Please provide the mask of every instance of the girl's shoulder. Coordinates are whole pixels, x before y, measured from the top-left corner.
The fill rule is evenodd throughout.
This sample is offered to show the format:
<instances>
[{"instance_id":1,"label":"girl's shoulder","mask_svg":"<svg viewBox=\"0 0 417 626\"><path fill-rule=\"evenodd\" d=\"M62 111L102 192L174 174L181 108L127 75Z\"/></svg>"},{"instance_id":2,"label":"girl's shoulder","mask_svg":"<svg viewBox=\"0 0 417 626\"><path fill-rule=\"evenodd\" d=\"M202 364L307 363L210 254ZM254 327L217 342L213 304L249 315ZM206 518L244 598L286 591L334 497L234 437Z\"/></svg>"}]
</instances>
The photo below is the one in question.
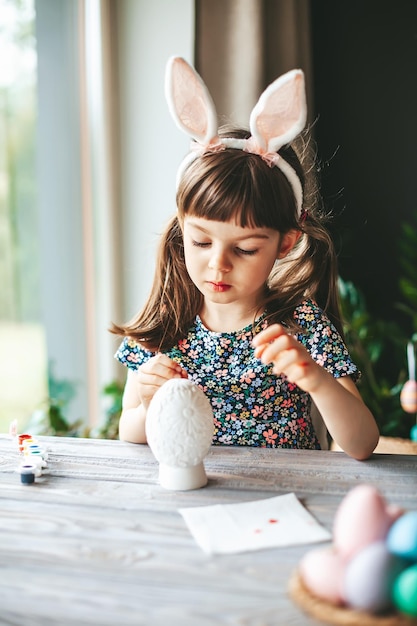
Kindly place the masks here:
<instances>
[{"instance_id":1,"label":"girl's shoulder","mask_svg":"<svg viewBox=\"0 0 417 626\"><path fill-rule=\"evenodd\" d=\"M294 312L294 318L301 330L297 333L297 338L307 349L313 358L323 366L336 378L347 375L351 376L355 382L360 378L360 373L356 365L352 360L351 356L340 334L329 318L316 302L312 300L306 300L297 306Z\"/></svg>"},{"instance_id":2,"label":"girl's shoulder","mask_svg":"<svg viewBox=\"0 0 417 626\"><path fill-rule=\"evenodd\" d=\"M153 354L152 352L144 348L135 340L129 337L124 337L114 356L119 362L131 369L135 370L150 358Z\"/></svg>"},{"instance_id":3,"label":"girl's shoulder","mask_svg":"<svg viewBox=\"0 0 417 626\"><path fill-rule=\"evenodd\" d=\"M293 316L297 324L306 332L316 330L317 326L330 326L336 330L327 315L315 301L311 299L306 299L295 308Z\"/></svg>"},{"instance_id":4,"label":"girl's shoulder","mask_svg":"<svg viewBox=\"0 0 417 626\"><path fill-rule=\"evenodd\" d=\"M133 370L137 370L141 365L145 363L159 351L157 350L153 351L145 348L136 340L131 337L124 337L114 356L122 364ZM182 352L190 339L201 340L201 334L205 331L197 324L197 320L195 320L190 328L186 337L173 346L169 349L163 350L164 354L166 354L171 358L177 355L179 346Z\"/></svg>"},{"instance_id":5,"label":"girl's shoulder","mask_svg":"<svg viewBox=\"0 0 417 626\"><path fill-rule=\"evenodd\" d=\"M338 331L325 312L314 300L307 299L298 305L294 311L294 319L300 330L296 333L297 339L307 347L320 346L320 349L325 351L342 349L346 352L346 347L343 340Z\"/></svg>"}]
</instances>

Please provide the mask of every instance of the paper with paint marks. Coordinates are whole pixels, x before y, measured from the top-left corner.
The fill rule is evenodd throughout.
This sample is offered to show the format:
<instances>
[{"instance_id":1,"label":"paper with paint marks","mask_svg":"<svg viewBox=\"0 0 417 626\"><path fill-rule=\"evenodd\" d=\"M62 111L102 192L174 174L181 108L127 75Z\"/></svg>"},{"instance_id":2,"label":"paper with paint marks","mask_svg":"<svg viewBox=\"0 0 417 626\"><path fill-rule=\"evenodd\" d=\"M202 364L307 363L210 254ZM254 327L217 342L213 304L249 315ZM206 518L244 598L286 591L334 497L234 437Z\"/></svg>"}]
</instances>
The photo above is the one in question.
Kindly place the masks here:
<instances>
[{"instance_id":1,"label":"paper with paint marks","mask_svg":"<svg viewBox=\"0 0 417 626\"><path fill-rule=\"evenodd\" d=\"M223 553L234 553L262 549L312 543L331 540L331 533L320 524L316 520L293 493L266 499L235 504L217 505L178 509L198 545L208 554Z\"/></svg>"}]
</instances>

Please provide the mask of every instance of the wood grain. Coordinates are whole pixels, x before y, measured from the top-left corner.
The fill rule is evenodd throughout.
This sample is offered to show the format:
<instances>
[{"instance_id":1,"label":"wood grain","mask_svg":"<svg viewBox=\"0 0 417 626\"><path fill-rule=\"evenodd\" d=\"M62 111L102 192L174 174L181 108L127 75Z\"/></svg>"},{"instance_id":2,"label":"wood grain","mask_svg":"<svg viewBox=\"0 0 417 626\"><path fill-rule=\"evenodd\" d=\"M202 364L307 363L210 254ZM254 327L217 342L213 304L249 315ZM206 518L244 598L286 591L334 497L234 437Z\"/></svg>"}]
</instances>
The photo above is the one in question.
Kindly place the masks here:
<instances>
[{"instance_id":1,"label":"wood grain","mask_svg":"<svg viewBox=\"0 0 417 626\"><path fill-rule=\"evenodd\" d=\"M21 485L16 469L18 462L17 448L9 438L0 436L0 624L18 626L73 626L176 625L187 626L226 625L259 626L315 624L287 597L288 582L300 559L310 546L279 548L232 555L206 556L195 543L178 511L182 507L249 501L294 492L313 515L330 530L336 508L349 489L362 482L376 485L389 501L408 509L417 509L417 456L376 454L367 462L358 462L339 452L213 447L205 461L209 482L206 488L187 492L169 492L158 485L158 466L148 446L128 444L116 441L60 438L40 438L51 448L47 472L31 486Z\"/></svg>"}]
</instances>

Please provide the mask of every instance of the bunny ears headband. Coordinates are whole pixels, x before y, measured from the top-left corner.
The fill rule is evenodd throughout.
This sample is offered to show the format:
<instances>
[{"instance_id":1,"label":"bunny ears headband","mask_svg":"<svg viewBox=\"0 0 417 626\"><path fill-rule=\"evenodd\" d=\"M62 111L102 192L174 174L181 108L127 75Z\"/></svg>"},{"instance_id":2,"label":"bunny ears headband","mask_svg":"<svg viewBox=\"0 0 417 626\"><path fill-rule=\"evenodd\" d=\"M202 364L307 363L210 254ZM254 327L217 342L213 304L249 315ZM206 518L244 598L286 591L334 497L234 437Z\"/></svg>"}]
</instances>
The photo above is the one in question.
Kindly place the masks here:
<instances>
[{"instance_id":1,"label":"bunny ears headband","mask_svg":"<svg viewBox=\"0 0 417 626\"><path fill-rule=\"evenodd\" d=\"M170 112L178 127L186 133L194 140L191 152L181 164L178 174L179 181L186 167L201 153L213 152L228 148L238 149L258 155L272 167L276 166L282 171L291 185L296 199L299 216L302 211L303 194L300 180L296 173L286 160L277 153L281 147L291 142L305 127L307 112L303 71L293 70L276 79L261 95L250 116L250 127L251 135L250 139L222 138L218 137L218 123L216 110L208 89L199 75L185 60L179 57L173 57L168 62L166 72L165 92Z\"/></svg>"}]
</instances>

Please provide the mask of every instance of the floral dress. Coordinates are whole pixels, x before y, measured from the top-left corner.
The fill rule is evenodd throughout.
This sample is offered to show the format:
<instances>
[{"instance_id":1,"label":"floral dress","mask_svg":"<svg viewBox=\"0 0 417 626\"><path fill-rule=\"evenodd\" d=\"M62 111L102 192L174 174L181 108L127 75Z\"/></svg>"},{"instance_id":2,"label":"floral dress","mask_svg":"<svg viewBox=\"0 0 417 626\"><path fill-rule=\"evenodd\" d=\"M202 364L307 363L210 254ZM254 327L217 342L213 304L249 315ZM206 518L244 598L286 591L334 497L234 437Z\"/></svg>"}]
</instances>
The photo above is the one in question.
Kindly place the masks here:
<instances>
[{"instance_id":1,"label":"floral dress","mask_svg":"<svg viewBox=\"0 0 417 626\"><path fill-rule=\"evenodd\" d=\"M255 356L252 342L253 336L268 325L263 314L255 323L237 332L223 333L209 331L197 316L186 337L165 353L188 372L188 378L199 386L210 400L214 415L214 433L213 444L283 448L297 448L320 449L311 419L311 400L309 395L287 379L285 375L275 375L272 371L272 365L265 365ZM306 300L295 309L294 318L302 330L294 336L306 347L313 359L327 370L336 378L349 375L355 380L360 376L338 332L323 311L312 300ZM114 356L130 369L135 370L153 356L153 353L143 348L134 340L125 338Z\"/></svg>"}]
</instances>

